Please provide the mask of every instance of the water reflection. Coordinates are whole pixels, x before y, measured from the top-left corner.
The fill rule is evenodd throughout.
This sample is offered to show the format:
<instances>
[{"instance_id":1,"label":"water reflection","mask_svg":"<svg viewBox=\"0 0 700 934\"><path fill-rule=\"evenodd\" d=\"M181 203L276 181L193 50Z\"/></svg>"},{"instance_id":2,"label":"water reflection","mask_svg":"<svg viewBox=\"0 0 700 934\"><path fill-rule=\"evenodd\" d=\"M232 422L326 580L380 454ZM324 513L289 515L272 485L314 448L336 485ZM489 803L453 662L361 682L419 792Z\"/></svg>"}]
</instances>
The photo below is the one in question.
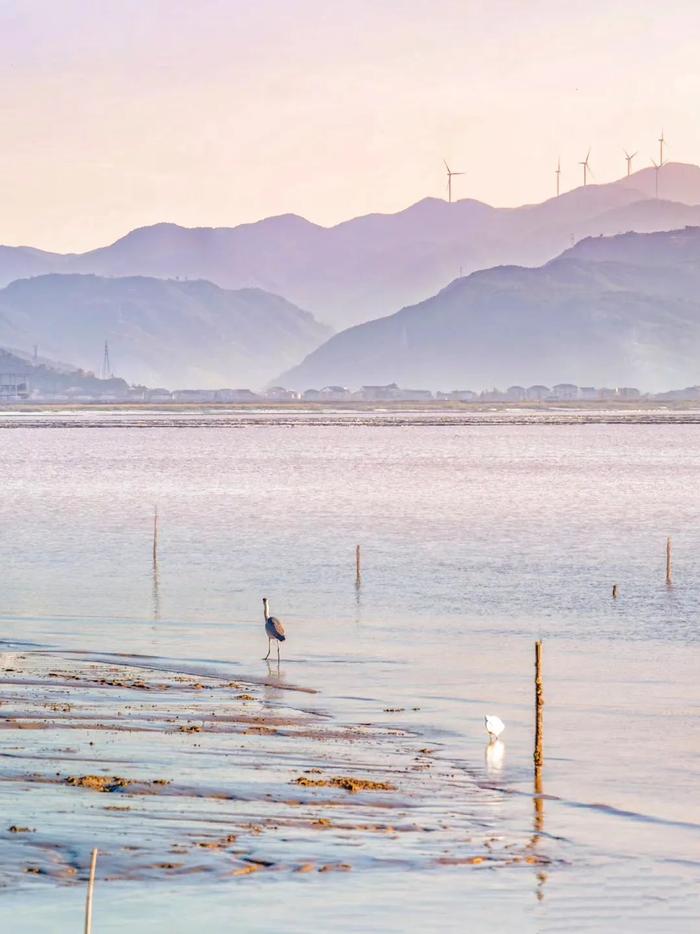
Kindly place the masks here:
<instances>
[{"instance_id":1,"label":"water reflection","mask_svg":"<svg viewBox=\"0 0 700 934\"><path fill-rule=\"evenodd\" d=\"M361 621L362 604L361 595L361 580L358 576L355 580L355 621L358 625Z\"/></svg>"},{"instance_id":2,"label":"water reflection","mask_svg":"<svg viewBox=\"0 0 700 934\"><path fill-rule=\"evenodd\" d=\"M541 841L541 836L544 830L544 804L542 770L542 766L535 766L534 770L533 819L533 834L531 838L530 847L534 854ZM542 901L544 897L544 886L547 882L548 874L541 870L536 873L536 896L538 901Z\"/></svg>"},{"instance_id":3,"label":"water reflection","mask_svg":"<svg viewBox=\"0 0 700 934\"><path fill-rule=\"evenodd\" d=\"M280 703L279 691L284 689L287 682L286 674L280 665L280 661L276 659L269 659L265 661L267 668L267 676L265 680L262 684L263 697L267 703Z\"/></svg>"},{"instance_id":4,"label":"water reflection","mask_svg":"<svg viewBox=\"0 0 700 934\"><path fill-rule=\"evenodd\" d=\"M505 746L504 742L497 738L492 738L487 744L485 750L485 757L487 774L493 777L498 776L501 772L503 768L505 750Z\"/></svg>"},{"instance_id":5,"label":"water reflection","mask_svg":"<svg viewBox=\"0 0 700 934\"><path fill-rule=\"evenodd\" d=\"M152 568L152 613L154 622L159 621L161 613L160 600L159 569L157 556L154 552Z\"/></svg>"},{"instance_id":6,"label":"water reflection","mask_svg":"<svg viewBox=\"0 0 700 934\"><path fill-rule=\"evenodd\" d=\"M158 506L154 505L153 526L152 557L152 606L154 623L159 621L161 611L160 604L159 581L158 547L159 535L159 519Z\"/></svg>"}]
</instances>

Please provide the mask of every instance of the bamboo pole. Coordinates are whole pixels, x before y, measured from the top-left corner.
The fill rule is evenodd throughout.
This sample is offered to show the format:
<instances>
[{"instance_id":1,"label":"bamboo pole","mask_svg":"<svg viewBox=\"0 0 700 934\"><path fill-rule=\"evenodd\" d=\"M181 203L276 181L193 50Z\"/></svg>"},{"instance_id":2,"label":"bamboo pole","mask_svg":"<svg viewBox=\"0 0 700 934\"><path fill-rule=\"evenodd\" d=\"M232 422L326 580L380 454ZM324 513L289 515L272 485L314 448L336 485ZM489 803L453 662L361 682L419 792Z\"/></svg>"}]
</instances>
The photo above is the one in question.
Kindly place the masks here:
<instances>
[{"instance_id":1,"label":"bamboo pole","mask_svg":"<svg viewBox=\"0 0 700 934\"><path fill-rule=\"evenodd\" d=\"M361 580L361 547L358 543L356 546L356 581L359 583Z\"/></svg>"},{"instance_id":2,"label":"bamboo pole","mask_svg":"<svg viewBox=\"0 0 700 934\"><path fill-rule=\"evenodd\" d=\"M666 585L672 585L672 538L669 536L666 543Z\"/></svg>"},{"instance_id":3,"label":"bamboo pole","mask_svg":"<svg viewBox=\"0 0 700 934\"><path fill-rule=\"evenodd\" d=\"M91 856L91 862L86 901L84 934L92 934L92 925L93 897L97 857L98 853L97 848L93 848Z\"/></svg>"},{"instance_id":4,"label":"bamboo pole","mask_svg":"<svg viewBox=\"0 0 700 934\"><path fill-rule=\"evenodd\" d=\"M542 643L539 639L535 644L535 734L534 763L537 770L543 765L543 706L544 702L543 693L542 662Z\"/></svg>"}]
</instances>

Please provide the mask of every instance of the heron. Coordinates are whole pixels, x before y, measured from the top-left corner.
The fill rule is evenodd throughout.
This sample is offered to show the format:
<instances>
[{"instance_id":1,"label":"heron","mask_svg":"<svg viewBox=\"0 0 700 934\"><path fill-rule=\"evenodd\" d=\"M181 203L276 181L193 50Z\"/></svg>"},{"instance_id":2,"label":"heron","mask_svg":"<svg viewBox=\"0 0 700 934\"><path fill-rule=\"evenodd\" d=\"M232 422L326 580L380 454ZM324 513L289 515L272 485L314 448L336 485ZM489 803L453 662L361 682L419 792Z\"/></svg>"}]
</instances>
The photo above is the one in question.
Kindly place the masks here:
<instances>
[{"instance_id":1,"label":"heron","mask_svg":"<svg viewBox=\"0 0 700 934\"><path fill-rule=\"evenodd\" d=\"M280 654L279 643L285 641L286 637L284 627L280 620L275 617L269 615L269 603L268 598L263 597L263 604L265 623L265 630L268 637L268 652L263 660L267 660L271 652L271 643L273 639L277 642L277 656L279 662Z\"/></svg>"},{"instance_id":2,"label":"heron","mask_svg":"<svg viewBox=\"0 0 700 934\"><path fill-rule=\"evenodd\" d=\"M505 728L505 725L499 717L495 715L489 715L487 714L484 719L485 726L488 734L490 742L496 741Z\"/></svg>"}]
</instances>

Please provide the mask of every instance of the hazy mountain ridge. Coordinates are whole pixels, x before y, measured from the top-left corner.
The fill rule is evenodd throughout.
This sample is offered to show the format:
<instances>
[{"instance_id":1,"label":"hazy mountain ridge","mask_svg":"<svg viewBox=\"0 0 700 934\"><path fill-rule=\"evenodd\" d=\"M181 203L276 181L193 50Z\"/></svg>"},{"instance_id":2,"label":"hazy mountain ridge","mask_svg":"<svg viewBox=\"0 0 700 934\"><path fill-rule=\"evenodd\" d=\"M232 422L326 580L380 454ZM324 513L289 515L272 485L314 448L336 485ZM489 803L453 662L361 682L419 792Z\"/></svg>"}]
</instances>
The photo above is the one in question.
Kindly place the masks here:
<instances>
[{"instance_id":1,"label":"hazy mountain ridge","mask_svg":"<svg viewBox=\"0 0 700 934\"><path fill-rule=\"evenodd\" d=\"M538 269L503 265L456 280L429 300L337 334L279 380L287 386L300 389L334 383L351 385L397 382L404 386L435 388L480 388L497 385L568 382L601 385L632 385L651 390L698 383L700 365L700 227L667 233L625 234L610 238L589 238Z\"/></svg>"},{"instance_id":2,"label":"hazy mountain ridge","mask_svg":"<svg viewBox=\"0 0 700 934\"><path fill-rule=\"evenodd\" d=\"M44 393L64 393L69 390L78 390L86 394L98 395L114 393L124 393L127 389L127 384L122 378L99 379L93 374L71 366L42 358L35 360L28 355L10 348L0 347L0 375L27 380L32 392L38 391Z\"/></svg>"},{"instance_id":3,"label":"hazy mountain ridge","mask_svg":"<svg viewBox=\"0 0 700 934\"><path fill-rule=\"evenodd\" d=\"M283 296L331 325L342 327L382 315L390 310L429 297L460 274L503 263L539 265L561 252L577 239L593 234L615 234L639 227L644 230L672 229L700 221L700 200L700 167L669 162L660 172L660 200L654 200L655 170L649 167L612 183L578 188L541 203L514 208L496 208L468 198L451 204L429 197L395 214L369 214L325 229L296 215L283 215L231 228L187 228L165 223L134 230L111 245L80 254L58 255L21 247L0 247L0 285L25 276L54 272L171 278L203 278L229 289L256 287Z\"/></svg>"},{"instance_id":4,"label":"hazy mountain ridge","mask_svg":"<svg viewBox=\"0 0 700 934\"><path fill-rule=\"evenodd\" d=\"M0 291L0 344L29 348L38 343L43 355L69 359L89 370L98 371L105 339L109 340L113 369L130 381L152 386L216 388L262 385L281 369L291 365L329 336L330 330L285 299L256 289L231 291L202 280L186 282L144 277L104 278L93 275L51 275L15 281Z\"/></svg>"}]
</instances>

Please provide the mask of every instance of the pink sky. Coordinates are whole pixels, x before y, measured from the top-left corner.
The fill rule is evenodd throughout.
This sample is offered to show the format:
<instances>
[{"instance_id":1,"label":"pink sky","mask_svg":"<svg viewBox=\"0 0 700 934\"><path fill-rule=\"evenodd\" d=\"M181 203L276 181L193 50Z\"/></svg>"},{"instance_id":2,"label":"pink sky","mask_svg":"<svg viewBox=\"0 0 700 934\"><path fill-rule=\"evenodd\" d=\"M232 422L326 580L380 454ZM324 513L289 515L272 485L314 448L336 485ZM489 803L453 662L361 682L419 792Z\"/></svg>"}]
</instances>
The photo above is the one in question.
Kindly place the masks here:
<instances>
[{"instance_id":1,"label":"pink sky","mask_svg":"<svg viewBox=\"0 0 700 934\"><path fill-rule=\"evenodd\" d=\"M503 205L541 200L553 194L556 159L561 154L563 190L580 184L578 161L592 145L591 165L598 181L624 174L623 147L640 150L637 168L658 152L657 135L665 128L669 159L700 162L700 124L695 113L700 94L700 6L695 2L654 3L613 0L568 4L548 0L471 2L412 0L135 0L103 3L81 0L0 0L0 106L3 120L0 153L0 244L25 243L56 250L81 250L107 243L134 227L169 219L187 226L230 225L291 211L325 225L369 211L396 211L427 195L445 197L442 157L467 174L453 182L455 194Z\"/></svg>"}]
</instances>

